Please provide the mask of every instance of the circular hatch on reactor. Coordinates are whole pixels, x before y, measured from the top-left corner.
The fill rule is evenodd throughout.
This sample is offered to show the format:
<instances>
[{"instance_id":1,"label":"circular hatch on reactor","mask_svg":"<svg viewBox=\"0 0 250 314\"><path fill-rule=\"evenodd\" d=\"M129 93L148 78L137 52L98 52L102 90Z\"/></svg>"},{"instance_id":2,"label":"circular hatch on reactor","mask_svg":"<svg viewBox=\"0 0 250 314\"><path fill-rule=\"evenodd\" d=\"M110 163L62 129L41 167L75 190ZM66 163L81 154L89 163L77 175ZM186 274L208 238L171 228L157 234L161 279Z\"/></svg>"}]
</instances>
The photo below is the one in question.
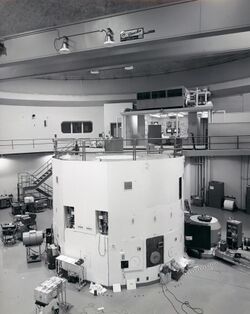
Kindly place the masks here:
<instances>
[{"instance_id":1,"label":"circular hatch on reactor","mask_svg":"<svg viewBox=\"0 0 250 314\"><path fill-rule=\"evenodd\" d=\"M155 251L151 253L150 258L150 262L155 265L159 264L159 263L161 259L161 254L157 251Z\"/></svg>"}]
</instances>

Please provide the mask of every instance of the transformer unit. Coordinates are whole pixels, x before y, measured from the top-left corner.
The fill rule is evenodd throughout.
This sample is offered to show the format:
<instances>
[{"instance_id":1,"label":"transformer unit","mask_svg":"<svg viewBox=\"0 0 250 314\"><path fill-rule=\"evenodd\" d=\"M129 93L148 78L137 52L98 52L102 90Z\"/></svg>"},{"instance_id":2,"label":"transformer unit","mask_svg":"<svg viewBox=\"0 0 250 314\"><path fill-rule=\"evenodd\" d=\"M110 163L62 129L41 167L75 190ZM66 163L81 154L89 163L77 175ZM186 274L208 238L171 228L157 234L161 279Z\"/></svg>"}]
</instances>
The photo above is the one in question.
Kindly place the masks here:
<instances>
[{"instance_id":1,"label":"transformer unit","mask_svg":"<svg viewBox=\"0 0 250 314\"><path fill-rule=\"evenodd\" d=\"M201 89L189 90L182 86L178 87L164 90L141 92L137 93L137 102L134 107L135 110L160 109L182 108L187 107L194 106L198 106L207 104L212 93L207 89Z\"/></svg>"}]
</instances>

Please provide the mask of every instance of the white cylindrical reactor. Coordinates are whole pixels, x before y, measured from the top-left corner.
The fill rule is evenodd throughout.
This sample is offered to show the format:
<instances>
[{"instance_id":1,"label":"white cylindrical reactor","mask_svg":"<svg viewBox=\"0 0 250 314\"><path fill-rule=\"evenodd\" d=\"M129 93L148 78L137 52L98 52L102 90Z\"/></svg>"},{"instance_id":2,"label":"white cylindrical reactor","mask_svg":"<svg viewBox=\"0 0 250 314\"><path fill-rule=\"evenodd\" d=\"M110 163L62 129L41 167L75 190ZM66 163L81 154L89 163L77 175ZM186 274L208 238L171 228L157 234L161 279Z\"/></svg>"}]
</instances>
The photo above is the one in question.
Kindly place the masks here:
<instances>
[{"instance_id":1,"label":"white cylindrical reactor","mask_svg":"<svg viewBox=\"0 0 250 314\"><path fill-rule=\"evenodd\" d=\"M81 258L85 260L86 279L109 286L115 283L126 284L127 280L133 279L139 284L158 280L159 269L162 264L169 263L173 258L177 261L183 256L184 248L184 218L182 194L184 166L184 157L170 158L163 154L159 155L147 155L136 160L126 159L126 157L112 156L88 161L53 159L53 180L54 208L53 217L54 235L57 243L61 248L62 254L76 258Z\"/></svg>"}]
</instances>

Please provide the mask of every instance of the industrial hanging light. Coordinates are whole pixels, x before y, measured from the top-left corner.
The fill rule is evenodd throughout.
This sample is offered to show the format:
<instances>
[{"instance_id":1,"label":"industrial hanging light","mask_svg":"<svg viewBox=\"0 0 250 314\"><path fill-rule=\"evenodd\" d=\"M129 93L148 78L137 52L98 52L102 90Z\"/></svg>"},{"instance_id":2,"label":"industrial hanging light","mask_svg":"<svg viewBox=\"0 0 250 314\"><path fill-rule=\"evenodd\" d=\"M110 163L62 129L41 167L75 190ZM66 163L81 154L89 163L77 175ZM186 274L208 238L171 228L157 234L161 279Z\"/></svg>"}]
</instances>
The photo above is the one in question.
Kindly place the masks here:
<instances>
[{"instance_id":1,"label":"industrial hanging light","mask_svg":"<svg viewBox=\"0 0 250 314\"><path fill-rule=\"evenodd\" d=\"M107 29L102 29L86 32L79 33L65 36L60 36L58 32L58 38L55 38L54 43L55 50L62 54L66 54L71 52L69 43L69 39L73 37L90 34L104 32L105 34L104 44L106 45L110 45L114 43L114 34L111 28L105 28ZM57 46L57 42L63 40L61 48L58 48Z\"/></svg>"},{"instance_id":2,"label":"industrial hanging light","mask_svg":"<svg viewBox=\"0 0 250 314\"><path fill-rule=\"evenodd\" d=\"M71 52L71 51L69 47L69 41L68 37L64 36L63 38L63 42L61 48L59 49L59 53L62 54L67 54Z\"/></svg>"},{"instance_id":3,"label":"industrial hanging light","mask_svg":"<svg viewBox=\"0 0 250 314\"><path fill-rule=\"evenodd\" d=\"M0 56L4 55L8 55L7 54L6 48L3 42L0 42Z\"/></svg>"},{"instance_id":4,"label":"industrial hanging light","mask_svg":"<svg viewBox=\"0 0 250 314\"><path fill-rule=\"evenodd\" d=\"M101 31L105 32L105 39L104 44L106 45L110 45L114 44L114 34L112 30L110 29L112 28L107 28L106 30L104 29Z\"/></svg>"}]
</instances>

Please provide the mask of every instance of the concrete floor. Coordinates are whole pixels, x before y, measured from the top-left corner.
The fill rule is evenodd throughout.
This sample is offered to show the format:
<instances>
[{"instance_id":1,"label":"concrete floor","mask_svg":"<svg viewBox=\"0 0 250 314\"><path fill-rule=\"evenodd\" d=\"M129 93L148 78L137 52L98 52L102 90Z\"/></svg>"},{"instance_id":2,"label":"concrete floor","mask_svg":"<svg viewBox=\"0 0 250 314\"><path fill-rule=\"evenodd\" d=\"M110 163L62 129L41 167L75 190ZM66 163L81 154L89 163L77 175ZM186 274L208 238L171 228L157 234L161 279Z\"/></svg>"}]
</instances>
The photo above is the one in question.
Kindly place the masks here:
<instances>
[{"instance_id":1,"label":"concrete floor","mask_svg":"<svg viewBox=\"0 0 250 314\"><path fill-rule=\"evenodd\" d=\"M202 308L205 314L250 314L250 271L222 263L216 260L195 260L195 267L182 277L179 282L170 282L167 287L180 299L189 301L192 306ZM67 299L73 306L69 313L74 314L95 314L99 313L120 314L164 314L185 313L170 293L166 292L178 311L176 312L163 294L161 284L155 284L138 288L132 292L124 290L118 294L108 291L105 295L96 297L90 294L86 286L79 293L74 284L67 284ZM0 314L28 314L35 313L33 294L36 287L43 281L54 275L53 271L48 270L44 262L26 264L26 254L24 246L20 243L13 246L5 247L0 243ZM211 208L195 208L195 212L205 212L219 218L224 231L225 229L225 220L230 216L243 221L243 227L246 236L250 236L250 216L240 212L233 213ZM51 226L52 211L48 210L38 214L37 223L40 230ZM12 220L10 209L0 210L0 223L8 222ZM105 307L103 312L98 311L98 307ZM48 307L43 313L49 313L50 309ZM189 308L186 313L193 313Z\"/></svg>"}]
</instances>

